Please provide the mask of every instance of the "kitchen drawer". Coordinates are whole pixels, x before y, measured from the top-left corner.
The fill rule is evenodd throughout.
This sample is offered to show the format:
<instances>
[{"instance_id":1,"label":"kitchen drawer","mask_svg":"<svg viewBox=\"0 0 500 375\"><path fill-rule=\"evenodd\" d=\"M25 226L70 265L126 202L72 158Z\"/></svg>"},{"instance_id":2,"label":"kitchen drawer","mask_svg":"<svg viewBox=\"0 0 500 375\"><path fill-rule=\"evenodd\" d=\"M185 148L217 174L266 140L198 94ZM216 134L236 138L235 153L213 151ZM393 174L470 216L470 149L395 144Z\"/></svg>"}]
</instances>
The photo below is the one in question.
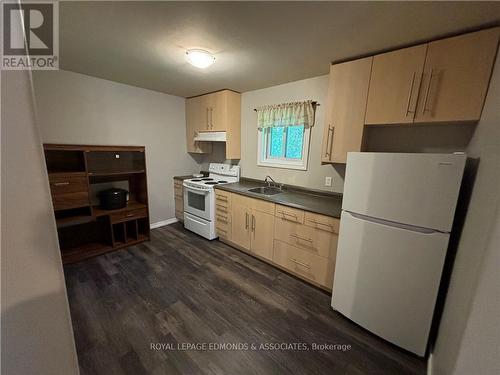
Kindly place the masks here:
<instances>
[{"instance_id":1,"label":"kitchen drawer","mask_svg":"<svg viewBox=\"0 0 500 375\"><path fill-rule=\"evenodd\" d=\"M216 215L220 214L226 216L230 214L230 208L219 204L216 204L215 209L216 212L215 213Z\"/></svg>"},{"instance_id":2,"label":"kitchen drawer","mask_svg":"<svg viewBox=\"0 0 500 375\"><path fill-rule=\"evenodd\" d=\"M231 207L231 193L215 189L215 199L216 205L223 207L226 207L229 211Z\"/></svg>"},{"instance_id":3,"label":"kitchen drawer","mask_svg":"<svg viewBox=\"0 0 500 375\"><path fill-rule=\"evenodd\" d=\"M216 228L216 233L219 237L224 239L231 240L231 229L230 225L219 225L219 223L217 223Z\"/></svg>"},{"instance_id":4,"label":"kitchen drawer","mask_svg":"<svg viewBox=\"0 0 500 375\"><path fill-rule=\"evenodd\" d=\"M289 244L323 257L332 259L336 257L336 253L338 237L336 234L321 230L312 227L297 223L291 222L281 218L277 218L275 222L275 239L285 242Z\"/></svg>"},{"instance_id":5,"label":"kitchen drawer","mask_svg":"<svg viewBox=\"0 0 500 375\"><path fill-rule=\"evenodd\" d=\"M323 215L307 212L305 214L305 224L312 227L325 231L338 234L339 232L340 221L339 219Z\"/></svg>"},{"instance_id":6,"label":"kitchen drawer","mask_svg":"<svg viewBox=\"0 0 500 375\"><path fill-rule=\"evenodd\" d=\"M278 240L274 240L274 246L273 261L277 264L306 279L331 289L333 284L334 264L334 260L321 257Z\"/></svg>"},{"instance_id":7,"label":"kitchen drawer","mask_svg":"<svg viewBox=\"0 0 500 375\"><path fill-rule=\"evenodd\" d=\"M139 218L143 217L147 217L147 209L145 208L140 208L138 209L130 210L118 212L115 212L110 215L111 221L113 223L121 222Z\"/></svg>"},{"instance_id":8,"label":"kitchen drawer","mask_svg":"<svg viewBox=\"0 0 500 375\"><path fill-rule=\"evenodd\" d=\"M276 205L275 216L284 219L288 221L299 223L303 223L304 221L304 211L302 210L289 207L280 205Z\"/></svg>"},{"instance_id":9,"label":"kitchen drawer","mask_svg":"<svg viewBox=\"0 0 500 375\"><path fill-rule=\"evenodd\" d=\"M231 222L231 214L229 213L217 211L215 216L218 223L221 222L221 223L230 224Z\"/></svg>"},{"instance_id":10,"label":"kitchen drawer","mask_svg":"<svg viewBox=\"0 0 500 375\"><path fill-rule=\"evenodd\" d=\"M82 192L87 192L88 190L87 177L83 176L49 176L49 181L52 195L57 195L62 194Z\"/></svg>"},{"instance_id":11,"label":"kitchen drawer","mask_svg":"<svg viewBox=\"0 0 500 375\"><path fill-rule=\"evenodd\" d=\"M63 194L52 194L52 198L54 210L58 210L69 209L88 206L90 205L89 196L88 191L82 191L84 192L79 192Z\"/></svg>"}]
</instances>

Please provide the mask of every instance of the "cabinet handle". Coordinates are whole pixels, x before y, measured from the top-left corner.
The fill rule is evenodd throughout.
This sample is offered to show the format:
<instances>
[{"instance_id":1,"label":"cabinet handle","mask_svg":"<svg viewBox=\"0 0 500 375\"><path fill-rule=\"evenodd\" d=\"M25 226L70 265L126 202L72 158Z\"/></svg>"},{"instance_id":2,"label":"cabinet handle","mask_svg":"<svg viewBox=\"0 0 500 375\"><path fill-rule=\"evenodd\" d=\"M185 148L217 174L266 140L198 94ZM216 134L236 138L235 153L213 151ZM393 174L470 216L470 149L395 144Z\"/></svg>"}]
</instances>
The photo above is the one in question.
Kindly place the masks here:
<instances>
[{"instance_id":1,"label":"cabinet handle","mask_svg":"<svg viewBox=\"0 0 500 375\"><path fill-rule=\"evenodd\" d=\"M252 230L255 234L255 230L256 222L255 217L256 216L252 215Z\"/></svg>"},{"instance_id":2,"label":"cabinet handle","mask_svg":"<svg viewBox=\"0 0 500 375\"><path fill-rule=\"evenodd\" d=\"M315 225L322 225L327 226L333 229L335 227L331 224L319 222L313 219L308 220Z\"/></svg>"},{"instance_id":3,"label":"cabinet handle","mask_svg":"<svg viewBox=\"0 0 500 375\"><path fill-rule=\"evenodd\" d=\"M333 129L329 123L328 125L327 142L325 150L325 157L330 156L331 152L331 147L329 147L331 137L330 136L331 133L333 136ZM333 144L333 139L332 142Z\"/></svg>"},{"instance_id":4,"label":"cabinet handle","mask_svg":"<svg viewBox=\"0 0 500 375\"><path fill-rule=\"evenodd\" d=\"M428 110L427 107L428 97L430 92L430 88L432 83L432 80L434 76L434 70L435 69L431 68L430 73L429 82L427 87L423 105L422 114L423 114Z\"/></svg>"},{"instance_id":5,"label":"cabinet handle","mask_svg":"<svg viewBox=\"0 0 500 375\"><path fill-rule=\"evenodd\" d=\"M132 217L136 215L132 213L130 214L125 215L125 217Z\"/></svg>"},{"instance_id":6,"label":"cabinet handle","mask_svg":"<svg viewBox=\"0 0 500 375\"><path fill-rule=\"evenodd\" d=\"M412 79L408 95L407 104L405 115L406 118L410 112L413 113L414 113L414 111L410 111L410 104L413 90L415 78L416 72L413 72L412 77Z\"/></svg>"},{"instance_id":7,"label":"cabinet handle","mask_svg":"<svg viewBox=\"0 0 500 375\"><path fill-rule=\"evenodd\" d=\"M248 214L249 213L245 212L245 228L247 231L249 227Z\"/></svg>"},{"instance_id":8,"label":"cabinet handle","mask_svg":"<svg viewBox=\"0 0 500 375\"><path fill-rule=\"evenodd\" d=\"M293 258L289 258L289 260L296 264L301 266L307 269L310 269L310 265L308 265Z\"/></svg>"},{"instance_id":9,"label":"cabinet handle","mask_svg":"<svg viewBox=\"0 0 500 375\"><path fill-rule=\"evenodd\" d=\"M59 182L52 184L55 186L61 186L68 185L71 183L69 182Z\"/></svg>"},{"instance_id":10,"label":"cabinet handle","mask_svg":"<svg viewBox=\"0 0 500 375\"><path fill-rule=\"evenodd\" d=\"M210 128L213 129L213 108L210 108Z\"/></svg>"},{"instance_id":11,"label":"cabinet handle","mask_svg":"<svg viewBox=\"0 0 500 375\"><path fill-rule=\"evenodd\" d=\"M313 242L313 240L312 239L303 237L298 235L294 233L290 234L290 236L297 239L298 240L300 240L308 242L312 244Z\"/></svg>"},{"instance_id":12,"label":"cabinet handle","mask_svg":"<svg viewBox=\"0 0 500 375\"><path fill-rule=\"evenodd\" d=\"M216 216L218 220L224 222L224 223L228 223L227 217L223 217L223 216L218 215Z\"/></svg>"},{"instance_id":13,"label":"cabinet handle","mask_svg":"<svg viewBox=\"0 0 500 375\"><path fill-rule=\"evenodd\" d=\"M206 121L207 129L210 129L209 114L209 109L207 106L206 111Z\"/></svg>"},{"instance_id":14,"label":"cabinet handle","mask_svg":"<svg viewBox=\"0 0 500 375\"><path fill-rule=\"evenodd\" d=\"M291 217L295 219L294 221L297 222L298 220L298 219L297 215L288 213L284 211L281 211L282 216L283 214L283 219L290 221L292 220L287 219L287 217L285 216L287 216Z\"/></svg>"}]
</instances>

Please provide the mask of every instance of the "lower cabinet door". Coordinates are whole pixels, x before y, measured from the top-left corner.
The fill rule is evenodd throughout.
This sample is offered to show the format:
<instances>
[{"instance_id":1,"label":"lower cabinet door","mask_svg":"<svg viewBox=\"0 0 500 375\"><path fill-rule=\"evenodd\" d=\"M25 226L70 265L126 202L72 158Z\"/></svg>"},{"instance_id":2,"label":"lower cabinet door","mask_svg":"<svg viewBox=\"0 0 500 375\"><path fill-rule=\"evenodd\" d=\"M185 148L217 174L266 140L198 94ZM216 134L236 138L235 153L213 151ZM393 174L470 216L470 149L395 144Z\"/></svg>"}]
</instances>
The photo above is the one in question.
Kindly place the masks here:
<instances>
[{"instance_id":1,"label":"lower cabinet door","mask_svg":"<svg viewBox=\"0 0 500 375\"><path fill-rule=\"evenodd\" d=\"M274 224L275 219L274 215L252 210L250 223L251 229L251 251L257 255L272 261L273 255Z\"/></svg>"},{"instance_id":2,"label":"lower cabinet door","mask_svg":"<svg viewBox=\"0 0 500 375\"><path fill-rule=\"evenodd\" d=\"M231 241L237 245L245 249L250 250L250 222L251 216L247 207L243 205L237 204L233 204L231 212Z\"/></svg>"}]
</instances>

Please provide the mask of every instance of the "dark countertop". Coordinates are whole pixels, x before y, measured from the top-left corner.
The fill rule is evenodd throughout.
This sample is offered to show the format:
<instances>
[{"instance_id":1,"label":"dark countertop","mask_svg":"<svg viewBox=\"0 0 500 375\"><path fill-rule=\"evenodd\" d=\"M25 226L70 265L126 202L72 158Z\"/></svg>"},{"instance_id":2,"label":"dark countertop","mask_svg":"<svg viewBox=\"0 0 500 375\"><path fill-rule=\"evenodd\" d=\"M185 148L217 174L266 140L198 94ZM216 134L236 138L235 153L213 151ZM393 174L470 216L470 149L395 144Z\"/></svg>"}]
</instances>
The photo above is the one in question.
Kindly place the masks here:
<instances>
[{"instance_id":1,"label":"dark countertop","mask_svg":"<svg viewBox=\"0 0 500 375\"><path fill-rule=\"evenodd\" d=\"M178 176L174 176L173 179L175 180L183 180L187 179L194 178L192 174L188 175ZM198 173L205 175L203 176L206 176L208 175L208 172L207 172L202 171Z\"/></svg>"},{"instance_id":2,"label":"dark countertop","mask_svg":"<svg viewBox=\"0 0 500 375\"><path fill-rule=\"evenodd\" d=\"M217 189L227 191L267 201L308 211L333 217L340 218L342 202L342 194L338 193L330 193L326 192L310 191L304 188L295 187L286 185L283 189L283 193L270 196L248 192L248 189L265 186L267 185L262 181L247 179L242 178L239 182L214 186Z\"/></svg>"}]
</instances>

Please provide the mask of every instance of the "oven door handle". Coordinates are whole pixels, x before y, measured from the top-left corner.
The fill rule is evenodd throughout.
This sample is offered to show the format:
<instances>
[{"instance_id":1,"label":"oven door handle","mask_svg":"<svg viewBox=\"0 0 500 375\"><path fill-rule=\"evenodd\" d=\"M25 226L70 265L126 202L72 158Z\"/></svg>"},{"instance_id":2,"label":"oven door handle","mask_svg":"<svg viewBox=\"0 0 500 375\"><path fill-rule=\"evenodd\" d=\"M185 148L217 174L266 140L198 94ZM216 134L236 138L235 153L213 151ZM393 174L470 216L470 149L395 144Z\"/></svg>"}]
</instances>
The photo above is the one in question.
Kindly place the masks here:
<instances>
[{"instance_id":1,"label":"oven door handle","mask_svg":"<svg viewBox=\"0 0 500 375\"><path fill-rule=\"evenodd\" d=\"M207 195L205 194L209 193L209 190L201 189L196 188L191 186L183 185L188 191L191 191L195 193L203 193L203 195Z\"/></svg>"}]
</instances>

